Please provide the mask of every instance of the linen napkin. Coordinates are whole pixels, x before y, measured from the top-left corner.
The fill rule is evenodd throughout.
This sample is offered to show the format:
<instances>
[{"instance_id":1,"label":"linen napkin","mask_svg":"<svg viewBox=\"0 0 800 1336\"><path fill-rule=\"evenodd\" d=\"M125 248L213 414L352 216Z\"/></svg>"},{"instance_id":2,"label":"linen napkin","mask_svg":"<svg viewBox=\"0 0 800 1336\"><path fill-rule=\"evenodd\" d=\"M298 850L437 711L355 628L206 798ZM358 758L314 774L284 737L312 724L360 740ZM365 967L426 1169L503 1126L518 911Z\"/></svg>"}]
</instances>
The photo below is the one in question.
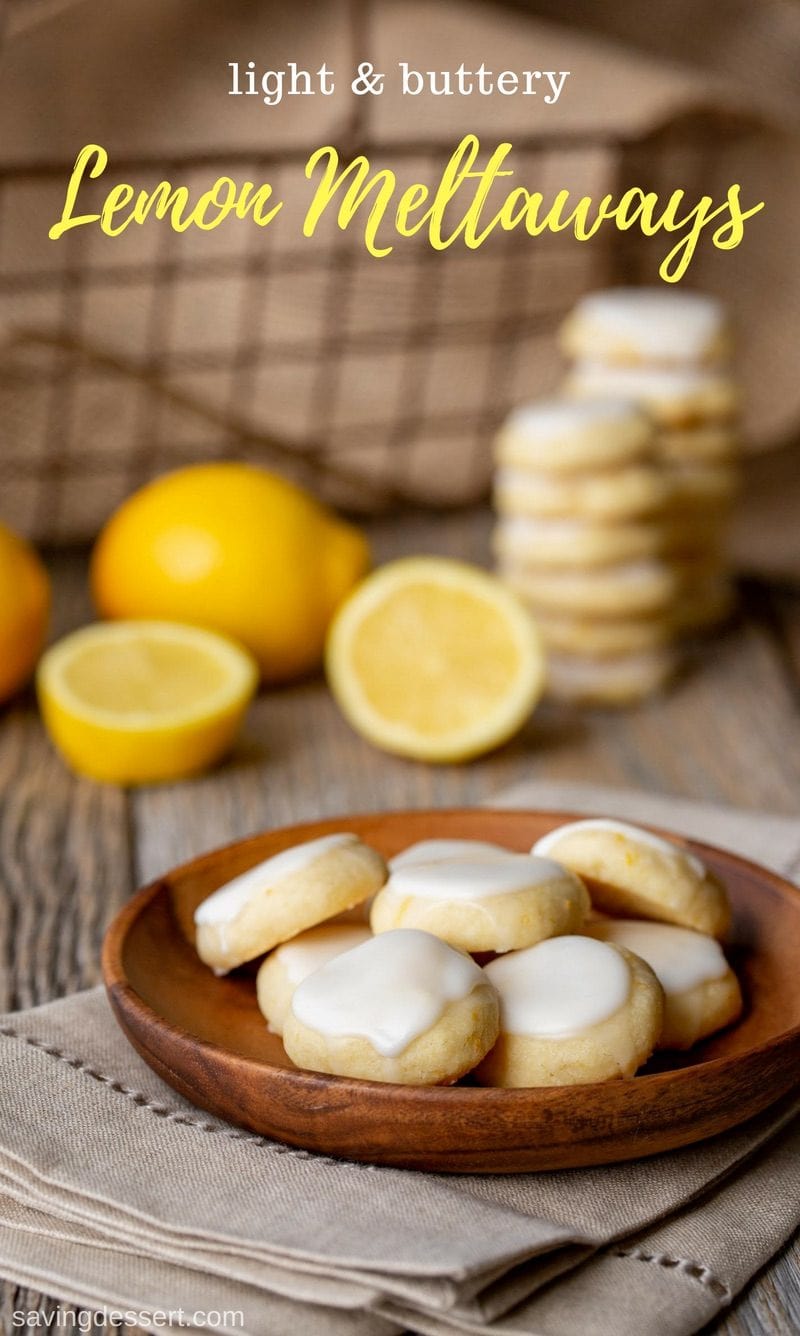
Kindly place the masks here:
<instances>
[{"instance_id":1,"label":"linen napkin","mask_svg":"<svg viewBox=\"0 0 800 1336\"><path fill-rule=\"evenodd\" d=\"M236 1331L274 1336L299 1330L312 1336L387 1336L403 1328L438 1336L454 1332L516 1336L685 1336L711 1319L786 1240L800 1220L800 1127L793 1118L799 1102L791 1097L746 1126L697 1146L631 1164L545 1174L455 1177L349 1164L281 1146L198 1111L151 1072L120 1034L100 989L0 1019L0 1274L90 1307L239 1311ZM735 849L790 874L800 866L800 828L795 821L583 786L535 784L504 794L498 805L567 808L652 821Z\"/></svg>"}]
</instances>

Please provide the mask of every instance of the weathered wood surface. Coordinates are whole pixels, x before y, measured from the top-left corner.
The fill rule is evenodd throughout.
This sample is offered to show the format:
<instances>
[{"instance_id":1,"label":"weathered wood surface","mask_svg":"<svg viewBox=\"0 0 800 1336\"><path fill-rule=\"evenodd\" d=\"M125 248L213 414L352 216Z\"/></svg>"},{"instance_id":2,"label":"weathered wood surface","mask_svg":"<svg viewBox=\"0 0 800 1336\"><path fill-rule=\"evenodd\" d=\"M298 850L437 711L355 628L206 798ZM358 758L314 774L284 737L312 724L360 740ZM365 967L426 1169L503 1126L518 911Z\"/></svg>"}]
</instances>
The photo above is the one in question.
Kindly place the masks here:
<instances>
[{"instance_id":1,"label":"weathered wood surface","mask_svg":"<svg viewBox=\"0 0 800 1336\"><path fill-rule=\"evenodd\" d=\"M602 782L793 814L800 808L800 595L748 582L741 622L712 645L667 697L626 713L594 712L578 716L554 709L541 710L520 737L492 757L464 766L435 768L384 756L357 738L340 718L321 681L262 696L253 707L245 739L227 766L200 781L126 794L71 777L52 754L29 698L0 714L0 1008L25 1007L98 982L99 944L105 925L136 884L205 849L271 825L338 812L477 803L501 788L531 777ZM800 1329L800 1246L795 1240L713 1329L717 1336L784 1336ZM403 552L439 552L483 562L487 559L488 517L482 513L449 517L406 517L401 526L385 520L372 527L376 556L381 560ZM58 633L89 619L84 560L61 558L54 568ZM53 1311L55 1300L5 1286L0 1307L1 1329L10 1331L14 1309Z\"/></svg>"}]
</instances>

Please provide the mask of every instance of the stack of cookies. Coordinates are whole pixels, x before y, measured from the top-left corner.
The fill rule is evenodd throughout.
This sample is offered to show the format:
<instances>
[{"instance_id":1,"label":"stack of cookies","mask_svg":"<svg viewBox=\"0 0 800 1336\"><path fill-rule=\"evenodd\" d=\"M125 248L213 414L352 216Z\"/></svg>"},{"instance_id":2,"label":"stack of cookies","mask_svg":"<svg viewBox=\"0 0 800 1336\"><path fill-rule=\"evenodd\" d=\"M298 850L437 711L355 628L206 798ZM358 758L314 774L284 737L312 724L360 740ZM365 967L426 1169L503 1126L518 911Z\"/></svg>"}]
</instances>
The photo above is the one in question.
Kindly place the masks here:
<instances>
[{"instance_id":1,"label":"stack of cookies","mask_svg":"<svg viewBox=\"0 0 800 1336\"><path fill-rule=\"evenodd\" d=\"M628 704L662 687L674 671L684 570L674 554L682 539L673 511L674 489L671 469L660 455L652 419L635 402L609 397L544 401L515 410L503 425L496 442L495 504L498 516L492 542L500 573L532 610L548 650L548 690L554 698L589 704Z\"/></svg>"},{"instance_id":2,"label":"stack of cookies","mask_svg":"<svg viewBox=\"0 0 800 1336\"><path fill-rule=\"evenodd\" d=\"M674 555L684 579L677 612L679 629L690 633L716 624L728 614L734 601L725 548L728 524L739 484L737 417L739 394L730 366L731 336L724 308L716 299L704 294L667 289L632 287L607 290L587 295L576 306L561 329L562 349L573 362L565 383L565 393L580 399L625 398L641 403L656 424L658 453L667 468L673 493Z\"/></svg>"}]
</instances>

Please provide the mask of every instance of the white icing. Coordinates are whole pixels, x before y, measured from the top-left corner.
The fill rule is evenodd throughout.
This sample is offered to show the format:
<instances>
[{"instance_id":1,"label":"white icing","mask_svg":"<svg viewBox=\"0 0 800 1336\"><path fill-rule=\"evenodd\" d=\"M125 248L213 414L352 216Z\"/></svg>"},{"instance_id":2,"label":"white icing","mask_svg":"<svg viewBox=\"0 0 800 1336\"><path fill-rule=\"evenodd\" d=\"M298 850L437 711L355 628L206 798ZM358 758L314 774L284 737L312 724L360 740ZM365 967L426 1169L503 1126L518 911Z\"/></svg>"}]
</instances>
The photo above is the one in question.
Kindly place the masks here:
<instances>
[{"instance_id":1,"label":"white icing","mask_svg":"<svg viewBox=\"0 0 800 1336\"><path fill-rule=\"evenodd\" d=\"M578 1035L614 1015L627 1002L631 984L630 968L622 956L611 947L590 937L569 935L548 939L524 950L512 952L489 963L484 971L499 993L501 1005L501 1030L507 1034L548 1038L564 1038Z\"/></svg>"},{"instance_id":2,"label":"white icing","mask_svg":"<svg viewBox=\"0 0 800 1336\"><path fill-rule=\"evenodd\" d=\"M495 471L494 485L496 498L502 507L502 497L506 497L509 505L515 498L533 506L552 506L571 511L581 507L580 497L585 497L590 505L608 507L620 493L620 486L636 489L645 506L657 500L657 489L665 484L666 478L650 465L644 466L633 464L619 469L616 476L601 473L578 479L532 472L510 466L502 466ZM548 516L543 518L569 519L573 516ZM541 518L527 515L523 518Z\"/></svg>"},{"instance_id":3,"label":"white icing","mask_svg":"<svg viewBox=\"0 0 800 1336\"><path fill-rule=\"evenodd\" d=\"M254 898L272 888L281 880L312 865L314 861L333 849L346 844L357 843L357 837L349 833L336 833L294 846L277 854L248 870L221 887L199 905L194 916L195 924L230 924Z\"/></svg>"},{"instance_id":4,"label":"white icing","mask_svg":"<svg viewBox=\"0 0 800 1336\"><path fill-rule=\"evenodd\" d=\"M729 378L713 370L701 367L614 366L584 358L576 363L569 375L568 382L570 390L590 395L605 395L615 398L621 395L650 406L682 402L710 389L715 390L722 388L727 392L730 382Z\"/></svg>"},{"instance_id":5,"label":"white icing","mask_svg":"<svg viewBox=\"0 0 800 1336\"><path fill-rule=\"evenodd\" d=\"M590 586L603 588L629 588L635 590L654 581L662 581L669 570L668 566L657 559L645 559L635 561L615 563L610 568L602 567L563 571L559 569L545 572L543 577L548 582L559 583L568 588Z\"/></svg>"},{"instance_id":6,"label":"white icing","mask_svg":"<svg viewBox=\"0 0 800 1336\"><path fill-rule=\"evenodd\" d=\"M297 986L305 978L333 958L360 945L371 938L371 931L367 925L331 924L326 923L310 929L278 947L273 954L280 961L290 984Z\"/></svg>"},{"instance_id":7,"label":"white icing","mask_svg":"<svg viewBox=\"0 0 800 1336\"><path fill-rule=\"evenodd\" d=\"M669 647L660 647L632 652L610 659L595 659L550 651L548 658L548 678L553 684L581 688L624 686L629 683L635 685L643 680L649 681L654 675L666 674L675 664L676 655Z\"/></svg>"},{"instance_id":8,"label":"white icing","mask_svg":"<svg viewBox=\"0 0 800 1336\"><path fill-rule=\"evenodd\" d=\"M550 539L573 540L582 538L587 531L594 532L597 527L596 523L580 519L563 517L549 517L510 516L505 518L498 526L498 533L510 543L526 544L527 542L541 538Z\"/></svg>"},{"instance_id":9,"label":"white icing","mask_svg":"<svg viewBox=\"0 0 800 1336\"><path fill-rule=\"evenodd\" d=\"M729 968L717 940L682 927L631 920L604 920L588 927L592 936L626 947L650 965L666 993L670 995L684 992L705 982L723 977Z\"/></svg>"},{"instance_id":10,"label":"white icing","mask_svg":"<svg viewBox=\"0 0 800 1336\"><path fill-rule=\"evenodd\" d=\"M511 850L493 843L468 839L431 839L418 842L406 848L389 860L388 867L392 869L412 864L489 857L493 858L514 854Z\"/></svg>"},{"instance_id":11,"label":"white icing","mask_svg":"<svg viewBox=\"0 0 800 1336\"><path fill-rule=\"evenodd\" d=\"M723 305L711 295L688 291L669 291L654 287L608 289L589 294L576 303L575 313L588 327L587 332L593 341L607 339L622 341L645 357L665 357L686 360L703 356L719 337L726 324Z\"/></svg>"},{"instance_id":12,"label":"white icing","mask_svg":"<svg viewBox=\"0 0 800 1336\"><path fill-rule=\"evenodd\" d=\"M463 999L486 980L483 972L470 957L462 954L431 934L416 930L397 929L379 935L328 962L302 981L292 996L292 1011L302 1025L331 1038L356 1037L366 1039L379 1054L390 1058L399 1056L415 1039L429 1030L439 1019L449 1003Z\"/></svg>"},{"instance_id":13,"label":"white icing","mask_svg":"<svg viewBox=\"0 0 800 1336\"><path fill-rule=\"evenodd\" d=\"M531 852L536 855L549 856L556 850L562 839L577 832L597 830L614 834L640 846L651 848L666 856L685 861L699 878L706 877L706 869L702 861L687 850L634 825L606 818L590 818L558 827L541 838L534 844Z\"/></svg>"},{"instance_id":14,"label":"white icing","mask_svg":"<svg viewBox=\"0 0 800 1336\"><path fill-rule=\"evenodd\" d=\"M623 398L617 400L605 399L576 401L561 399L544 400L520 406L512 411L505 422L504 430L521 435L538 444L557 444L577 433L584 433L595 427L612 427L642 420L642 413L635 403Z\"/></svg>"},{"instance_id":15,"label":"white icing","mask_svg":"<svg viewBox=\"0 0 800 1336\"><path fill-rule=\"evenodd\" d=\"M457 861L408 864L393 869L384 891L397 896L431 900L479 900L526 890L557 880L562 883L573 879L573 875L553 860L523 854L515 855L508 853L493 860L489 858Z\"/></svg>"}]
</instances>

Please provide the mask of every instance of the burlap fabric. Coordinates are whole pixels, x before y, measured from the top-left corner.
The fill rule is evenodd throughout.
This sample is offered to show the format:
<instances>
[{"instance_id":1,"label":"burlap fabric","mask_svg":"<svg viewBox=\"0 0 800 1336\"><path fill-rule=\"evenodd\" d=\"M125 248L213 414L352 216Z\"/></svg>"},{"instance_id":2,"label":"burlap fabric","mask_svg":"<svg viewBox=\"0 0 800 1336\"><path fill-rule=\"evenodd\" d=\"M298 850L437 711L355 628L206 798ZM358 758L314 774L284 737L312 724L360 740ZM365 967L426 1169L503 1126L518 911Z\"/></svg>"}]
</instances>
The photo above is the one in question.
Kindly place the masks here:
<instances>
[{"instance_id":1,"label":"burlap fabric","mask_svg":"<svg viewBox=\"0 0 800 1336\"><path fill-rule=\"evenodd\" d=\"M750 441L762 446L790 432L800 415L794 351L800 318L800 280L789 249L796 200L796 144L785 132L797 122L786 53L800 46L800 8L780 0L657 6L657 23L631 3L509 6L478 0L301 0L296 4L170 0L16 0L9 11L0 75L0 319L5 345L0 376L0 515L42 542L86 541L128 491L169 466L230 453L282 466L332 499L366 511L402 501L451 506L486 493L491 430L511 405L551 387L560 373L552 335L564 312L583 290L613 281L653 281L665 245L608 232L581 246L569 236L493 238L478 251L433 252L425 239L404 242L384 261L368 256L357 233L327 228L309 243L298 226L309 192L301 168L310 149L332 141L348 153L360 148L407 180L433 181L464 131L477 132L486 147L510 138L518 180L549 195L564 187L596 197L634 182L647 188L718 194L733 180L767 205L735 255L700 247L689 281L728 297L739 322ZM111 156L110 178L152 187L163 176L200 190L221 173L272 183L286 205L280 228L262 230L245 224L179 236L156 222L112 239L81 228L52 243L46 229L60 214L67 175L79 147L100 141ZM229 59L278 68L293 59L313 70L324 60L341 75L367 58L386 71L402 59L419 68L571 69L570 84L555 108L507 97L400 98L395 81L381 98L354 98L343 76L333 98L293 98L270 110L255 99L227 97ZM681 24L661 16L681 9Z\"/></svg>"},{"instance_id":2,"label":"burlap fabric","mask_svg":"<svg viewBox=\"0 0 800 1336\"><path fill-rule=\"evenodd\" d=\"M628 1165L555 1174L452 1178L352 1165L284 1148L217 1121L189 1105L151 1073L120 1036L100 990L0 1020L0 1273L90 1306L241 1310L245 1332L385 1336L403 1327L437 1336L455 1332L520 1336L678 1336L695 1331L715 1315L791 1233L800 1218L800 1137L790 1101L738 1131L687 1150ZM800 836L795 822L651 797L537 784L502 797L504 801L624 814L695 833L789 872L798 868Z\"/></svg>"}]
</instances>

